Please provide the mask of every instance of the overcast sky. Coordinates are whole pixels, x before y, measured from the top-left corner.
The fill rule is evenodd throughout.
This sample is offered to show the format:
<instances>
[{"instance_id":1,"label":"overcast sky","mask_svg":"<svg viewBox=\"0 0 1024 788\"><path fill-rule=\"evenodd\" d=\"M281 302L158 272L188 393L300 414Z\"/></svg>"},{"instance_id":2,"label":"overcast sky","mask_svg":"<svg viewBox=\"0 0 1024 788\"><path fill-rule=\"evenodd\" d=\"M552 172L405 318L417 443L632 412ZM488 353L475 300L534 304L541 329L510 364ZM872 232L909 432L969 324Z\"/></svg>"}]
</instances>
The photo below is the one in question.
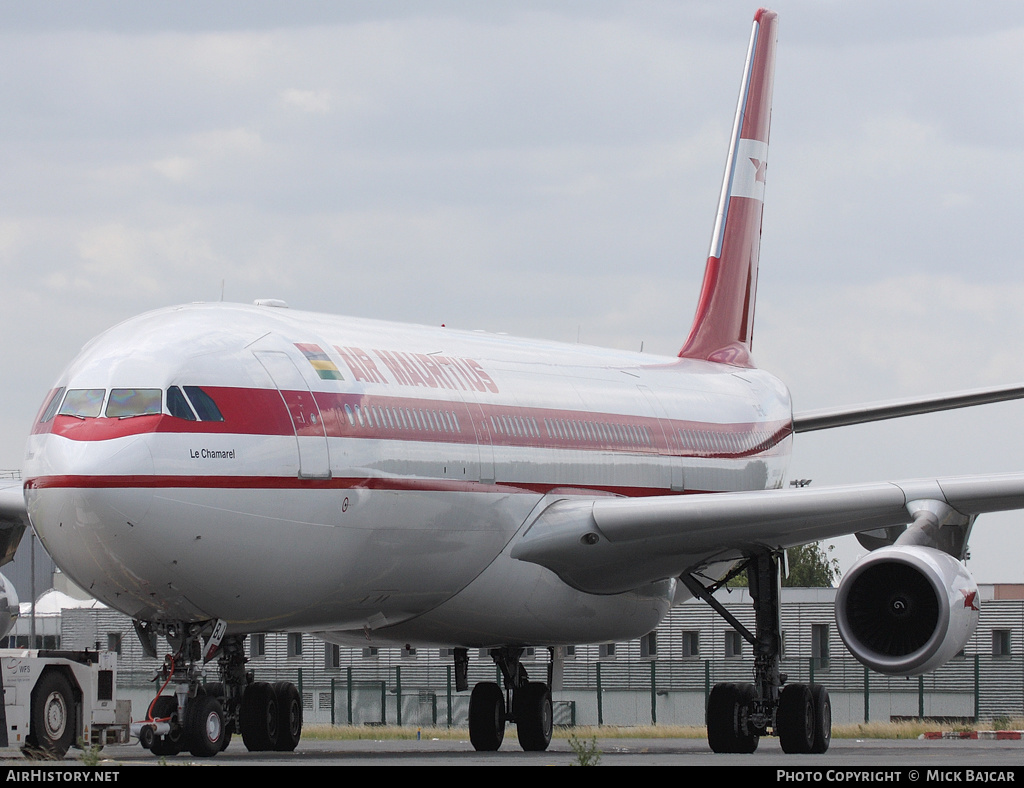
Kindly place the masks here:
<instances>
[{"instance_id":1,"label":"overcast sky","mask_svg":"<svg viewBox=\"0 0 1024 788\"><path fill-rule=\"evenodd\" d=\"M703 270L754 4L743 2L236 2L0 2L0 249L3 355L0 467L18 467L32 416L59 373L87 339L126 317L167 304L207 300L276 297L296 308L467 328L675 354L690 325ZM776 2L780 25L754 349L756 362L787 382L798 410L1024 381L1024 273L1020 264L1024 169L1024 26L1018 2ZM1024 404L1001 405L796 437L791 475L821 484L1024 470ZM1024 582L1024 514L981 517L974 531L971 564L980 582ZM858 549L848 541L839 548L845 563Z\"/></svg>"}]
</instances>

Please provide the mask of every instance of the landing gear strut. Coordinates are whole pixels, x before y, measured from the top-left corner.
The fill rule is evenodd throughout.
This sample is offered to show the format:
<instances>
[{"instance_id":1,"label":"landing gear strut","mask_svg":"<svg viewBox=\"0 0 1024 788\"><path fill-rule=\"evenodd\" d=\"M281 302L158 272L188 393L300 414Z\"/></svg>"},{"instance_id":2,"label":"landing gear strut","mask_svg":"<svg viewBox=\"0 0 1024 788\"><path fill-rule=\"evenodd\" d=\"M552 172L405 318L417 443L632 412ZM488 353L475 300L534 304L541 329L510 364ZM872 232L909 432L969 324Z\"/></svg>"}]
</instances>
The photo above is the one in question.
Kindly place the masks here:
<instances>
[{"instance_id":1,"label":"landing gear strut","mask_svg":"<svg viewBox=\"0 0 1024 788\"><path fill-rule=\"evenodd\" d=\"M301 738L302 706L298 690L289 682L268 683L254 681L254 674L245 668L244 636L225 636L223 622L153 624L136 621L136 629L147 653L155 657L155 634L165 635L175 652L167 657L154 679L162 682L161 690L172 685L173 694L161 694L153 701L146 720L132 726L142 745L156 755L176 755L184 748L197 757L210 757L227 748L233 733L239 733L250 751L293 751ZM219 681L202 684L203 664L216 657Z\"/></svg>"},{"instance_id":2,"label":"landing gear strut","mask_svg":"<svg viewBox=\"0 0 1024 788\"><path fill-rule=\"evenodd\" d=\"M753 646L755 658L754 683L723 683L715 685L709 697L707 712L708 742L713 751L720 753L751 753L756 750L760 737L770 733L778 736L783 750L788 753L825 753L831 741L831 706L827 690L820 685L786 684L787 678L779 669L781 656L780 585L777 554L765 551L753 555L746 563L716 584L705 586L692 575L684 575L681 580L693 594L707 602ZM745 568L747 572L749 590L755 609L755 634L751 633L712 596L713 592Z\"/></svg>"},{"instance_id":3,"label":"landing gear strut","mask_svg":"<svg viewBox=\"0 0 1024 788\"><path fill-rule=\"evenodd\" d=\"M469 717L470 739L477 751L495 751L502 745L506 721L515 723L520 744L525 751L545 751L550 743L553 725L551 693L547 683L529 681L526 671L520 661L523 649L518 646L490 650L492 658L501 671L505 687L504 691L495 682L483 682L475 685L470 700ZM461 649L456 649L457 675L459 667Z\"/></svg>"}]
</instances>

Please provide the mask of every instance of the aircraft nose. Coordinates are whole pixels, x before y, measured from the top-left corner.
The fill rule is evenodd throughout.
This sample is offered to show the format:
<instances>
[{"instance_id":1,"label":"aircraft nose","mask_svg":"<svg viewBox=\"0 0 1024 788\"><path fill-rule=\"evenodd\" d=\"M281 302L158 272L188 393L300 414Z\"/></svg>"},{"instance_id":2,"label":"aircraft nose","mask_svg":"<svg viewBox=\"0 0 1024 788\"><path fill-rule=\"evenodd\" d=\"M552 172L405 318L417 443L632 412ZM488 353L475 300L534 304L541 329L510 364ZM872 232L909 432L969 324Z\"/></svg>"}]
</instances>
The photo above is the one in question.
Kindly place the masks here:
<instances>
[{"instance_id":1,"label":"aircraft nose","mask_svg":"<svg viewBox=\"0 0 1024 788\"><path fill-rule=\"evenodd\" d=\"M77 441L48 435L32 452L31 473L26 475L26 498L30 520L43 545L60 568L86 589L101 576L108 575L111 561L117 561L118 543L148 515L152 501L153 457L144 435L112 441Z\"/></svg>"}]
</instances>

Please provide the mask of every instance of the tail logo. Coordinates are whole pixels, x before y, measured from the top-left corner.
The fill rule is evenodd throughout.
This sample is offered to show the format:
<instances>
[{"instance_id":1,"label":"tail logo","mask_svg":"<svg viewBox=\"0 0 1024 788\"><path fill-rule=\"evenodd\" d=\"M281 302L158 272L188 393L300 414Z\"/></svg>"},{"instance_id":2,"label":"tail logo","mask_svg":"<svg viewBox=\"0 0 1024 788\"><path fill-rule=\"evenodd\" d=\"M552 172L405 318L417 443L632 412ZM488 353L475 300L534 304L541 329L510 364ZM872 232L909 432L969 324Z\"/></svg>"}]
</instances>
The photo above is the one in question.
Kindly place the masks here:
<instances>
[{"instance_id":1,"label":"tail logo","mask_svg":"<svg viewBox=\"0 0 1024 788\"><path fill-rule=\"evenodd\" d=\"M767 164L768 144L758 140L740 138L737 147L737 166L733 175L733 180L730 192L731 197L742 197L754 199L763 202L764 196ZM749 161L749 165L743 163Z\"/></svg>"}]
</instances>

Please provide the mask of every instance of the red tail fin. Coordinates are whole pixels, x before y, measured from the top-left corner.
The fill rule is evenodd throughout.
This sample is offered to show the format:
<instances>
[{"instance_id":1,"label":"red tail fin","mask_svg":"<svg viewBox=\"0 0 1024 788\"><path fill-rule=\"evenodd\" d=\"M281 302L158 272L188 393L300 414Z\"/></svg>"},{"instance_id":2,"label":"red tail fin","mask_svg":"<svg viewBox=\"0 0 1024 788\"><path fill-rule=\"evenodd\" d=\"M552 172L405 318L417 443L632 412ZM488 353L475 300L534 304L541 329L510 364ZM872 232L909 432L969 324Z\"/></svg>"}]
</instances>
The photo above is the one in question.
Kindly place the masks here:
<instances>
[{"instance_id":1,"label":"red tail fin","mask_svg":"<svg viewBox=\"0 0 1024 788\"><path fill-rule=\"evenodd\" d=\"M770 120L777 28L777 14L762 8L755 16L734 124L722 189L703 285L693 325L679 356L734 364L740 366L753 366L750 354L752 336Z\"/></svg>"}]
</instances>

